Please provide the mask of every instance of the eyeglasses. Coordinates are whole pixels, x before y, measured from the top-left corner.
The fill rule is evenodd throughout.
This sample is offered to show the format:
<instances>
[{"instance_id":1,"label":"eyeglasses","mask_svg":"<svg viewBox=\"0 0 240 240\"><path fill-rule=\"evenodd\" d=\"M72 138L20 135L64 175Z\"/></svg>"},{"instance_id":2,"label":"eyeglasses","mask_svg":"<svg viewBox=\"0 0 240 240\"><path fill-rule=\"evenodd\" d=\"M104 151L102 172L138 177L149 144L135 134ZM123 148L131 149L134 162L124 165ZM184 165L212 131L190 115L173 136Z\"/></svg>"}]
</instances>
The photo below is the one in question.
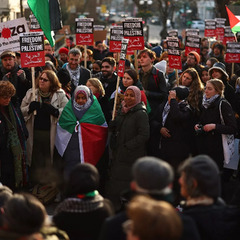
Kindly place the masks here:
<instances>
[{"instance_id":1,"label":"eyeglasses","mask_svg":"<svg viewBox=\"0 0 240 240\"><path fill-rule=\"evenodd\" d=\"M127 234L128 232L133 230L133 221L132 220L128 220L124 222L123 221L122 227L124 232Z\"/></svg>"},{"instance_id":2,"label":"eyeglasses","mask_svg":"<svg viewBox=\"0 0 240 240\"><path fill-rule=\"evenodd\" d=\"M41 77L38 79L45 82L48 82L49 80L45 78Z\"/></svg>"}]
</instances>

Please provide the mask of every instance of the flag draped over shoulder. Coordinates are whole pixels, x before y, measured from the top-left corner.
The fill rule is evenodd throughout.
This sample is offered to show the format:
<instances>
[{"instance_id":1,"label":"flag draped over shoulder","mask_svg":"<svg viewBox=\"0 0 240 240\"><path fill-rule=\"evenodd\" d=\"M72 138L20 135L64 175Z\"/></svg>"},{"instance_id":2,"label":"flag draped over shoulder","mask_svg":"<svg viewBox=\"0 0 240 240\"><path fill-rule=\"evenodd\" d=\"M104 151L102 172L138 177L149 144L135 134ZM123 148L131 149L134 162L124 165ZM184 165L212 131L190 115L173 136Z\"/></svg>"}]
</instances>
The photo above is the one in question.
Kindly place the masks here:
<instances>
[{"instance_id":1,"label":"flag draped over shoulder","mask_svg":"<svg viewBox=\"0 0 240 240\"><path fill-rule=\"evenodd\" d=\"M40 25L40 26L49 42L53 47L55 43L54 37L53 39L53 34L52 30L57 30L61 28L62 28L61 18L59 1L57 0L28 0L27 2L29 6L29 7L38 21Z\"/></svg>"},{"instance_id":2,"label":"flag draped over shoulder","mask_svg":"<svg viewBox=\"0 0 240 240\"><path fill-rule=\"evenodd\" d=\"M240 32L240 16L237 16L232 13L226 5L226 10L228 14L229 21L232 32Z\"/></svg>"},{"instance_id":3,"label":"flag draped over shoulder","mask_svg":"<svg viewBox=\"0 0 240 240\"><path fill-rule=\"evenodd\" d=\"M57 131L55 144L58 151L62 157L67 147L72 135L74 131L78 132L79 142L80 156L81 162L85 162L90 163L94 165L98 162L104 152L107 138L107 125L99 103L98 102L95 96L93 96L93 103L80 120L78 121L73 111L72 106L72 101L70 100L65 107L62 113L57 126Z\"/></svg>"}]
</instances>

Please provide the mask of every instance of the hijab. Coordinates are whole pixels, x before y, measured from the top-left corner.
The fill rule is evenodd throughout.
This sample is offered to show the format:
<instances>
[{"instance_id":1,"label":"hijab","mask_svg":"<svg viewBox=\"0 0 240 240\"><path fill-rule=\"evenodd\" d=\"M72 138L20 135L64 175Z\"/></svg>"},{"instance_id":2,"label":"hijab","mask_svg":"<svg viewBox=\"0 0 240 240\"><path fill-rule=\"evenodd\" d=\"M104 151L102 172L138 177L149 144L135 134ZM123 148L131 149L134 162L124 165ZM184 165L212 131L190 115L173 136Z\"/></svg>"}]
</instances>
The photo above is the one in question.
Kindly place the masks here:
<instances>
[{"instance_id":1,"label":"hijab","mask_svg":"<svg viewBox=\"0 0 240 240\"><path fill-rule=\"evenodd\" d=\"M134 92L135 98L135 104L131 105L133 106L127 107L125 102L123 99L122 104L122 112L126 113L131 109L141 102L141 92L139 88L135 86L129 86L126 90L124 94L125 95L127 91L128 90L132 90Z\"/></svg>"},{"instance_id":2,"label":"hijab","mask_svg":"<svg viewBox=\"0 0 240 240\"><path fill-rule=\"evenodd\" d=\"M79 85L75 90L73 96L72 104L73 106L73 111L78 120L82 119L81 118L88 109L89 109L93 102L93 97L90 90L87 86L83 85ZM80 105L76 102L76 98L80 93L85 95L87 100L85 104L84 105Z\"/></svg>"}]
</instances>

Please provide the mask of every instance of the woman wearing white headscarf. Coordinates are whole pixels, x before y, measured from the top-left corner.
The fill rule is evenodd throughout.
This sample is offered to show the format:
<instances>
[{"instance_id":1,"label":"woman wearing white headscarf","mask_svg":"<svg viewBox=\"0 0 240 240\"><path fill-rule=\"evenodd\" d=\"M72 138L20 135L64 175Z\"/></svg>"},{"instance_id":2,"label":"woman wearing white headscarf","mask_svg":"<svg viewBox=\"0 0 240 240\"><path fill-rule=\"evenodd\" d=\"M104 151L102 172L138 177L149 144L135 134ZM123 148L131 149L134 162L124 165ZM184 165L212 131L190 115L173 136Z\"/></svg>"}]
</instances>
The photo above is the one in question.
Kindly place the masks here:
<instances>
[{"instance_id":1,"label":"woman wearing white headscarf","mask_svg":"<svg viewBox=\"0 0 240 240\"><path fill-rule=\"evenodd\" d=\"M110 200L114 203L116 209L118 208L120 203L120 195L122 191L129 187L131 179L131 169L133 164L135 160L146 155L146 143L149 137L149 126L148 117L145 106L143 102L141 102L141 92L139 88L135 86L129 86L124 93L124 100L121 102L122 106L118 113L117 117L112 123L113 127L112 132L113 130L112 138L115 138L115 147L112 140L110 146L113 152L113 157L110 172L110 179L108 188L108 192Z\"/></svg>"},{"instance_id":2,"label":"woman wearing white headscarf","mask_svg":"<svg viewBox=\"0 0 240 240\"><path fill-rule=\"evenodd\" d=\"M64 168L65 176L67 177L72 169L80 162L87 162L95 165L101 157L105 149L107 133L107 125L101 107L96 98L92 93L89 88L83 85L80 85L75 89L73 97L67 104L63 111L58 123L56 140L55 144L60 155L63 156L64 162Z\"/></svg>"}]
</instances>

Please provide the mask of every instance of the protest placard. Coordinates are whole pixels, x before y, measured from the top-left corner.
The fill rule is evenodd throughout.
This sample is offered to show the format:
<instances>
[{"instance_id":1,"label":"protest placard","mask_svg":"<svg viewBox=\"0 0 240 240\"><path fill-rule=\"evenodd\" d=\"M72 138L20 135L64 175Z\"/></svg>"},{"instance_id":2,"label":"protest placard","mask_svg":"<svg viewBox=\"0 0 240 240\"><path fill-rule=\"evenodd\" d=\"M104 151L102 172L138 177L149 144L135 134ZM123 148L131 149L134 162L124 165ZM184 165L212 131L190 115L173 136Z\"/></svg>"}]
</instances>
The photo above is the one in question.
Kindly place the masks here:
<instances>
[{"instance_id":1,"label":"protest placard","mask_svg":"<svg viewBox=\"0 0 240 240\"><path fill-rule=\"evenodd\" d=\"M93 29L93 25L94 19L92 18L77 18L75 19L75 23L76 43L78 45L85 45L92 46L94 43Z\"/></svg>"},{"instance_id":2,"label":"protest placard","mask_svg":"<svg viewBox=\"0 0 240 240\"><path fill-rule=\"evenodd\" d=\"M44 36L43 32L31 32L29 33L24 33L20 34L20 42L21 62L21 66L24 67L28 67L26 68L33 67L44 66L45 64L44 42Z\"/></svg>"},{"instance_id":3,"label":"protest placard","mask_svg":"<svg viewBox=\"0 0 240 240\"><path fill-rule=\"evenodd\" d=\"M110 34L109 51L112 52L121 52L121 42L123 38L123 27L121 26L112 26L110 29Z\"/></svg>"},{"instance_id":4,"label":"protest placard","mask_svg":"<svg viewBox=\"0 0 240 240\"><path fill-rule=\"evenodd\" d=\"M224 29L224 35L223 44L225 45L229 42L236 42L236 39L234 33L232 31L230 26L225 26Z\"/></svg>"},{"instance_id":5,"label":"protest placard","mask_svg":"<svg viewBox=\"0 0 240 240\"><path fill-rule=\"evenodd\" d=\"M178 69L182 69L181 55L181 51L179 49L179 43L178 38L174 37L167 37L167 47L168 53L169 67L171 68Z\"/></svg>"},{"instance_id":6,"label":"protest placard","mask_svg":"<svg viewBox=\"0 0 240 240\"><path fill-rule=\"evenodd\" d=\"M17 19L0 23L0 55L3 51L11 49L11 51L20 51L20 45L19 34L22 33L29 32L29 28L27 22L25 18L21 18Z\"/></svg>"},{"instance_id":7,"label":"protest placard","mask_svg":"<svg viewBox=\"0 0 240 240\"><path fill-rule=\"evenodd\" d=\"M29 17L29 21L30 25L29 26L30 32L42 31L42 30L38 21L34 15L32 13Z\"/></svg>"},{"instance_id":8,"label":"protest placard","mask_svg":"<svg viewBox=\"0 0 240 240\"><path fill-rule=\"evenodd\" d=\"M215 37L216 35L216 23L215 19L206 19L205 22L205 27L204 36L207 37Z\"/></svg>"},{"instance_id":9,"label":"protest placard","mask_svg":"<svg viewBox=\"0 0 240 240\"><path fill-rule=\"evenodd\" d=\"M190 53L188 52L194 51L200 54L201 37L197 35L188 35L186 36L185 45L185 54L186 56Z\"/></svg>"},{"instance_id":10,"label":"protest placard","mask_svg":"<svg viewBox=\"0 0 240 240\"><path fill-rule=\"evenodd\" d=\"M129 40L130 39L125 39L123 38L121 42L121 47L120 58L118 68L118 75L119 77L123 77L124 75L125 63L127 51Z\"/></svg>"},{"instance_id":11,"label":"protest placard","mask_svg":"<svg viewBox=\"0 0 240 240\"><path fill-rule=\"evenodd\" d=\"M171 29L173 30L168 30L168 31L167 34L168 32L168 37L178 37L178 30L176 29Z\"/></svg>"},{"instance_id":12,"label":"protest placard","mask_svg":"<svg viewBox=\"0 0 240 240\"><path fill-rule=\"evenodd\" d=\"M226 54L225 61L228 63L240 63L240 43L238 42L228 42L226 46Z\"/></svg>"},{"instance_id":13,"label":"protest placard","mask_svg":"<svg viewBox=\"0 0 240 240\"><path fill-rule=\"evenodd\" d=\"M224 38L224 30L226 19L224 18L215 18L216 24L216 39L222 42Z\"/></svg>"},{"instance_id":14,"label":"protest placard","mask_svg":"<svg viewBox=\"0 0 240 240\"><path fill-rule=\"evenodd\" d=\"M144 43L143 28L142 19L140 18L127 18L122 22L123 26L123 35L125 39L129 39L128 47L128 51L135 50L143 50L144 48Z\"/></svg>"}]
</instances>

